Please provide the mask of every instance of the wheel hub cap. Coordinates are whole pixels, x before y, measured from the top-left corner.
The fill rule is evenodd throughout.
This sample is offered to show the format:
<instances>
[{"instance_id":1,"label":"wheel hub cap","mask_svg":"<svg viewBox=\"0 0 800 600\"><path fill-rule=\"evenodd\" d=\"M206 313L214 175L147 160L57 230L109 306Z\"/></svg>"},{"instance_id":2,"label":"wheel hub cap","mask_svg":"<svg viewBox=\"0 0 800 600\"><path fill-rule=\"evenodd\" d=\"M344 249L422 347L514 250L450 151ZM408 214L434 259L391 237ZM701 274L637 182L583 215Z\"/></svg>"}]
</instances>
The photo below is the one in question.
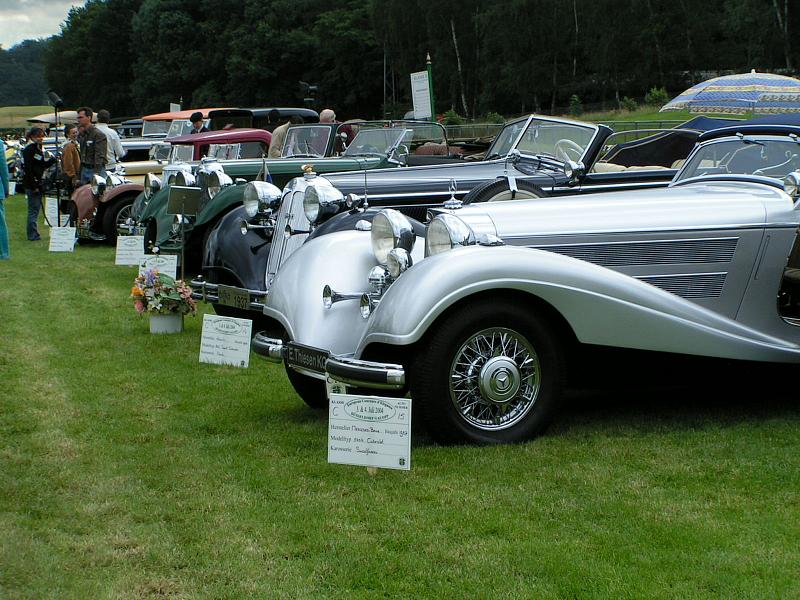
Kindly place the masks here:
<instances>
[{"instance_id":1,"label":"wheel hub cap","mask_svg":"<svg viewBox=\"0 0 800 600\"><path fill-rule=\"evenodd\" d=\"M520 387L520 375L516 363L507 357L500 356L488 360L481 369L479 377L479 387L482 397L488 401L497 404L506 403L516 395Z\"/></svg>"}]
</instances>

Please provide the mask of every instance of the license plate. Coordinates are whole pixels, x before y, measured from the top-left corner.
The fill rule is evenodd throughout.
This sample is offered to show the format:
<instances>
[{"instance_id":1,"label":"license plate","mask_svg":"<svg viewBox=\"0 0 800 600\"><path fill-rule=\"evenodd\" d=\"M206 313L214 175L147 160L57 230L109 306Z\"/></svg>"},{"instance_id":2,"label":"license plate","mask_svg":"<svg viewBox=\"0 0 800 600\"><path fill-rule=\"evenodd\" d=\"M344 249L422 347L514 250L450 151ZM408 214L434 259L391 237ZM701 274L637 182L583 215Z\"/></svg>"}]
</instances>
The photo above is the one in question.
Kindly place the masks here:
<instances>
[{"instance_id":1,"label":"license plate","mask_svg":"<svg viewBox=\"0 0 800 600\"><path fill-rule=\"evenodd\" d=\"M250 293L239 288L222 285L218 285L218 300L220 304L246 310L250 309Z\"/></svg>"},{"instance_id":2,"label":"license plate","mask_svg":"<svg viewBox=\"0 0 800 600\"><path fill-rule=\"evenodd\" d=\"M327 359L330 354L326 351L290 342L287 346L287 364L296 368L319 373L324 373Z\"/></svg>"}]
</instances>

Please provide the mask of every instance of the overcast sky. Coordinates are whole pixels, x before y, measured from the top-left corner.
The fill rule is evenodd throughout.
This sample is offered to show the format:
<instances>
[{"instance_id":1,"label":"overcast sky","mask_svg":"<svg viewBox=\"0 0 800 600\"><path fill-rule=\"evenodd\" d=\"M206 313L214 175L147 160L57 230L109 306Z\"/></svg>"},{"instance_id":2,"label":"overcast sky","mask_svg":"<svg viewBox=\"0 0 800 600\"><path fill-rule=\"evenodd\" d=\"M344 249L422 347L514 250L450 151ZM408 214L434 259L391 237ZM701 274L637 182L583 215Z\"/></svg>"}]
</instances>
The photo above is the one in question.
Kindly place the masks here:
<instances>
[{"instance_id":1,"label":"overcast sky","mask_svg":"<svg viewBox=\"0 0 800 600\"><path fill-rule=\"evenodd\" d=\"M65 21L70 8L74 6L81 6L85 4L85 0L0 0L0 44L4 49L8 49L26 39L46 38L60 32L60 25Z\"/></svg>"}]
</instances>

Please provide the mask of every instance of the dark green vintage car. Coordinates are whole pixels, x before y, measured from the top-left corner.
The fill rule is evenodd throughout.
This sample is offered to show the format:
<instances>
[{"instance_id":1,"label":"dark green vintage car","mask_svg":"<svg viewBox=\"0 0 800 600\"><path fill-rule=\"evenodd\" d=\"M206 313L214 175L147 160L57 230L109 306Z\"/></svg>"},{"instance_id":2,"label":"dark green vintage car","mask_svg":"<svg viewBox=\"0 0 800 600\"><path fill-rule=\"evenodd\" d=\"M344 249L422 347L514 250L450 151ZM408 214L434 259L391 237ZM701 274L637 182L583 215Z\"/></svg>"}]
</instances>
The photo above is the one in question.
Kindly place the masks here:
<instances>
[{"instance_id":1,"label":"dark green vintage car","mask_svg":"<svg viewBox=\"0 0 800 600\"><path fill-rule=\"evenodd\" d=\"M173 165L165 171L165 185L151 177L145 184L145 190L134 207L136 224L128 230L145 236L145 251L157 248L160 253L180 254L183 247L187 267L199 266L206 235L226 213L243 204L244 183L256 179L268 180L280 188L293 178L302 175L306 166L310 164L317 173L352 171L464 160L458 155L451 155L443 127L427 122L368 122L332 125L322 124L297 126L289 129L281 158L248 160L204 160L198 165ZM170 196L174 201L184 199L187 206L197 205L197 212L191 215L167 210ZM413 151L423 146L434 151L411 155Z\"/></svg>"}]
</instances>

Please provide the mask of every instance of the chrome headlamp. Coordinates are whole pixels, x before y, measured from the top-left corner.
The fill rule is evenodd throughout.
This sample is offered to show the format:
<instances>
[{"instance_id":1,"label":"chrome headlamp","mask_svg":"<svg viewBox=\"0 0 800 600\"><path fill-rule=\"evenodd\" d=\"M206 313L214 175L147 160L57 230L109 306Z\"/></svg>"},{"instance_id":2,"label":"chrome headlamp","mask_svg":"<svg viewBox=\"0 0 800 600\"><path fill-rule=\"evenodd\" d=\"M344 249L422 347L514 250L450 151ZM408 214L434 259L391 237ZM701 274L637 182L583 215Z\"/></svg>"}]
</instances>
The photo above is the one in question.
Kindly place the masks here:
<instances>
[{"instance_id":1,"label":"chrome headlamp","mask_svg":"<svg viewBox=\"0 0 800 600\"><path fill-rule=\"evenodd\" d=\"M149 200L157 191L161 189L162 182L159 177L152 173L146 173L144 180L144 193L145 199Z\"/></svg>"},{"instance_id":2,"label":"chrome headlamp","mask_svg":"<svg viewBox=\"0 0 800 600\"><path fill-rule=\"evenodd\" d=\"M277 208L281 200L281 190L271 183L260 181L253 181L246 184L243 194L243 204L248 217L254 217L259 213L265 213L270 209Z\"/></svg>"},{"instance_id":3,"label":"chrome headlamp","mask_svg":"<svg viewBox=\"0 0 800 600\"><path fill-rule=\"evenodd\" d=\"M790 173L784 178L783 183L784 189L788 195L793 198L797 198L800 193L800 172L795 171Z\"/></svg>"},{"instance_id":4,"label":"chrome headlamp","mask_svg":"<svg viewBox=\"0 0 800 600\"><path fill-rule=\"evenodd\" d=\"M212 199L222 188L233 184L233 180L225 172L220 162L215 158L207 158L202 159L198 169L198 177L199 183L204 190L208 198Z\"/></svg>"},{"instance_id":5,"label":"chrome headlamp","mask_svg":"<svg viewBox=\"0 0 800 600\"><path fill-rule=\"evenodd\" d=\"M394 248L389 253L387 259L387 268L390 275L394 280L413 265L411 254L402 248Z\"/></svg>"},{"instance_id":6,"label":"chrome headlamp","mask_svg":"<svg viewBox=\"0 0 800 600\"><path fill-rule=\"evenodd\" d=\"M459 246L467 246L477 244L474 231L461 219L449 213L445 213L436 216L429 224L426 231L425 256L432 256L452 249Z\"/></svg>"},{"instance_id":7,"label":"chrome headlamp","mask_svg":"<svg viewBox=\"0 0 800 600\"><path fill-rule=\"evenodd\" d=\"M191 187L195 185L196 179L195 175L190 172L182 170L175 174L174 184L178 186L187 186Z\"/></svg>"},{"instance_id":8,"label":"chrome headlamp","mask_svg":"<svg viewBox=\"0 0 800 600\"><path fill-rule=\"evenodd\" d=\"M179 233L181 226L182 222L184 227L185 227L191 224L190 218L181 214L175 214L173 220L171 227L172 233L175 234Z\"/></svg>"},{"instance_id":9,"label":"chrome headlamp","mask_svg":"<svg viewBox=\"0 0 800 600\"><path fill-rule=\"evenodd\" d=\"M389 254L394 248L400 248L411 254L416 238L411 224L407 217L395 209L385 209L378 213L374 218L372 223L371 236L372 247L375 257L380 264L386 265Z\"/></svg>"},{"instance_id":10,"label":"chrome headlamp","mask_svg":"<svg viewBox=\"0 0 800 600\"><path fill-rule=\"evenodd\" d=\"M323 178L318 177L306 187L303 199L303 206L306 216L310 223L314 224L318 224L327 218L339 212L345 204L346 200L344 195L329 182Z\"/></svg>"},{"instance_id":11,"label":"chrome headlamp","mask_svg":"<svg viewBox=\"0 0 800 600\"><path fill-rule=\"evenodd\" d=\"M106 179L97 174L92 176L91 185L91 190L94 196L101 196L105 189L106 185Z\"/></svg>"},{"instance_id":12,"label":"chrome headlamp","mask_svg":"<svg viewBox=\"0 0 800 600\"><path fill-rule=\"evenodd\" d=\"M193 176L191 167L188 163L178 163L169 164L163 171L166 185L187 185L185 182L187 178L187 174L193 180L194 176ZM179 175L181 175L181 178L179 182Z\"/></svg>"}]
</instances>

